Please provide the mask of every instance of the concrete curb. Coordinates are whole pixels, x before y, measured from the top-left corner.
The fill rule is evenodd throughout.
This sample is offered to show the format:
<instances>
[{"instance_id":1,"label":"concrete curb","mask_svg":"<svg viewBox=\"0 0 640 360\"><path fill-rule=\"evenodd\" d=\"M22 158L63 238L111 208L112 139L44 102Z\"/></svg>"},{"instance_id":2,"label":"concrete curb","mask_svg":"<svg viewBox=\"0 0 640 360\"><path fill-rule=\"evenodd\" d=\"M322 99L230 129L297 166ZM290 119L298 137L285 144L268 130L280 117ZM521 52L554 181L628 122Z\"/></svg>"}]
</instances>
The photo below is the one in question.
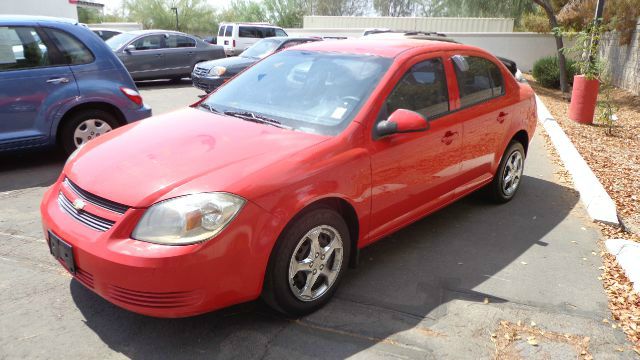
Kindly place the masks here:
<instances>
[{"instance_id":1,"label":"concrete curb","mask_svg":"<svg viewBox=\"0 0 640 360\"><path fill-rule=\"evenodd\" d=\"M565 167L572 176L576 189L580 194L581 200L586 208L588 213L593 220L613 225L619 226L619 221L615 204L586 162L582 157L566 134L558 124L540 98L536 94L538 120L543 126L547 132Z\"/></svg>"}]
</instances>

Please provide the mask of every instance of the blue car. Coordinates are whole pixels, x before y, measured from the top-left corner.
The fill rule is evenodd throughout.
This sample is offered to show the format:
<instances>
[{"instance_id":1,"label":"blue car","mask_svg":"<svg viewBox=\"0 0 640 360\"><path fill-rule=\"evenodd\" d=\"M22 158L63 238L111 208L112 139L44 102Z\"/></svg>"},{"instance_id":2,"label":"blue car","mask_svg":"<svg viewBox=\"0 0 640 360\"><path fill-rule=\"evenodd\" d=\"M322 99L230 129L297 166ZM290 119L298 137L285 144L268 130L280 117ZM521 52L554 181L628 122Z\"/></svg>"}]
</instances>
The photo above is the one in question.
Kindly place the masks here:
<instances>
[{"instance_id":1,"label":"blue car","mask_svg":"<svg viewBox=\"0 0 640 360\"><path fill-rule=\"evenodd\" d=\"M0 15L0 152L39 147L59 145L68 153L90 140L119 126L151 116L151 109L144 104L134 82L122 63L105 43L89 29L73 20L42 17Z\"/></svg>"}]
</instances>

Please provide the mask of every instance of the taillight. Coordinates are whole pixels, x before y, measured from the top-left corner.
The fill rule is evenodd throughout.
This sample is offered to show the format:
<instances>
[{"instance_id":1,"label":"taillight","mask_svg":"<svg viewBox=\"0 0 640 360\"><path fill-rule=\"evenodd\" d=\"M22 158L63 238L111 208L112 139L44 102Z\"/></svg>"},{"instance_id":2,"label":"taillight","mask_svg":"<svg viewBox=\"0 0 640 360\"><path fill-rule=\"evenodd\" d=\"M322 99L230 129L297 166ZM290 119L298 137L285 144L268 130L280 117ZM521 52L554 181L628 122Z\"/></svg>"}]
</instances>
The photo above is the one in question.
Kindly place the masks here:
<instances>
[{"instance_id":1,"label":"taillight","mask_svg":"<svg viewBox=\"0 0 640 360\"><path fill-rule=\"evenodd\" d=\"M232 45L235 49L236 46L236 43L235 38L232 43Z\"/></svg>"},{"instance_id":2,"label":"taillight","mask_svg":"<svg viewBox=\"0 0 640 360\"><path fill-rule=\"evenodd\" d=\"M128 88L124 87L120 87L120 89L124 94L126 97L139 106L142 106L143 102L143 100L141 96L138 91Z\"/></svg>"}]
</instances>

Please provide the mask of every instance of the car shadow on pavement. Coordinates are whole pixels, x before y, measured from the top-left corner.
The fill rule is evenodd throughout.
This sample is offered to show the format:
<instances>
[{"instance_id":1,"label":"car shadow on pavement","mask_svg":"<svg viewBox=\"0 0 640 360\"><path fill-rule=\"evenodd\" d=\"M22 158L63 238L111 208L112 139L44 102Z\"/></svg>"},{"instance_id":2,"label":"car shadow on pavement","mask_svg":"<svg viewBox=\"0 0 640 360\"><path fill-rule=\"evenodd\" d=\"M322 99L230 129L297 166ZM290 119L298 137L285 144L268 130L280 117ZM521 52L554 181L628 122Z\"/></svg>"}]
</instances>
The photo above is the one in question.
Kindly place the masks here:
<instances>
[{"instance_id":1,"label":"car shadow on pavement","mask_svg":"<svg viewBox=\"0 0 640 360\"><path fill-rule=\"evenodd\" d=\"M5 154L0 155L0 193L9 192L34 187L51 186L58 177L64 165L67 156L57 149L53 148L51 149L43 149Z\"/></svg>"},{"instance_id":2,"label":"car shadow on pavement","mask_svg":"<svg viewBox=\"0 0 640 360\"><path fill-rule=\"evenodd\" d=\"M229 358L256 359L268 356L276 358L345 358L367 349L398 333L412 329L425 320L437 322L442 306L454 299L483 302L486 297L493 303L508 301L474 289L515 261L530 248L547 245L542 238L567 217L578 201L578 196L572 189L540 179L525 175L522 186L514 200L502 206L489 204L478 194L471 195L362 250L359 267L347 273L334 300L321 310L302 319L287 319L273 312L259 300L211 313L186 319L159 319L142 316L120 309L97 296L74 280L70 284L71 295L89 327L113 350L131 358Z\"/></svg>"}]
</instances>

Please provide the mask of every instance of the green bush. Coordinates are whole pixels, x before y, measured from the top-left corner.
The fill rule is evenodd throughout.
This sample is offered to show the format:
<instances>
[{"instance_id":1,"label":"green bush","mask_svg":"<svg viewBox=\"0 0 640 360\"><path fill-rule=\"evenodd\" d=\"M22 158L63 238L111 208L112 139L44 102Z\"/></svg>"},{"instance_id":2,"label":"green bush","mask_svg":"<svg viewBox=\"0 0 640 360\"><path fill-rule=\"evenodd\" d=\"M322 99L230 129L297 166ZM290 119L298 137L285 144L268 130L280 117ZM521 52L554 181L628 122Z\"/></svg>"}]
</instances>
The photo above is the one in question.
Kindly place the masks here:
<instances>
[{"instance_id":1,"label":"green bush","mask_svg":"<svg viewBox=\"0 0 640 360\"><path fill-rule=\"evenodd\" d=\"M558 61L557 56L551 56L549 57L545 57L538 60L534 63L533 70L533 76L538 83L547 88L560 88L560 81ZM572 84L573 78L576 72L575 71L574 60L566 59L568 83Z\"/></svg>"}]
</instances>

